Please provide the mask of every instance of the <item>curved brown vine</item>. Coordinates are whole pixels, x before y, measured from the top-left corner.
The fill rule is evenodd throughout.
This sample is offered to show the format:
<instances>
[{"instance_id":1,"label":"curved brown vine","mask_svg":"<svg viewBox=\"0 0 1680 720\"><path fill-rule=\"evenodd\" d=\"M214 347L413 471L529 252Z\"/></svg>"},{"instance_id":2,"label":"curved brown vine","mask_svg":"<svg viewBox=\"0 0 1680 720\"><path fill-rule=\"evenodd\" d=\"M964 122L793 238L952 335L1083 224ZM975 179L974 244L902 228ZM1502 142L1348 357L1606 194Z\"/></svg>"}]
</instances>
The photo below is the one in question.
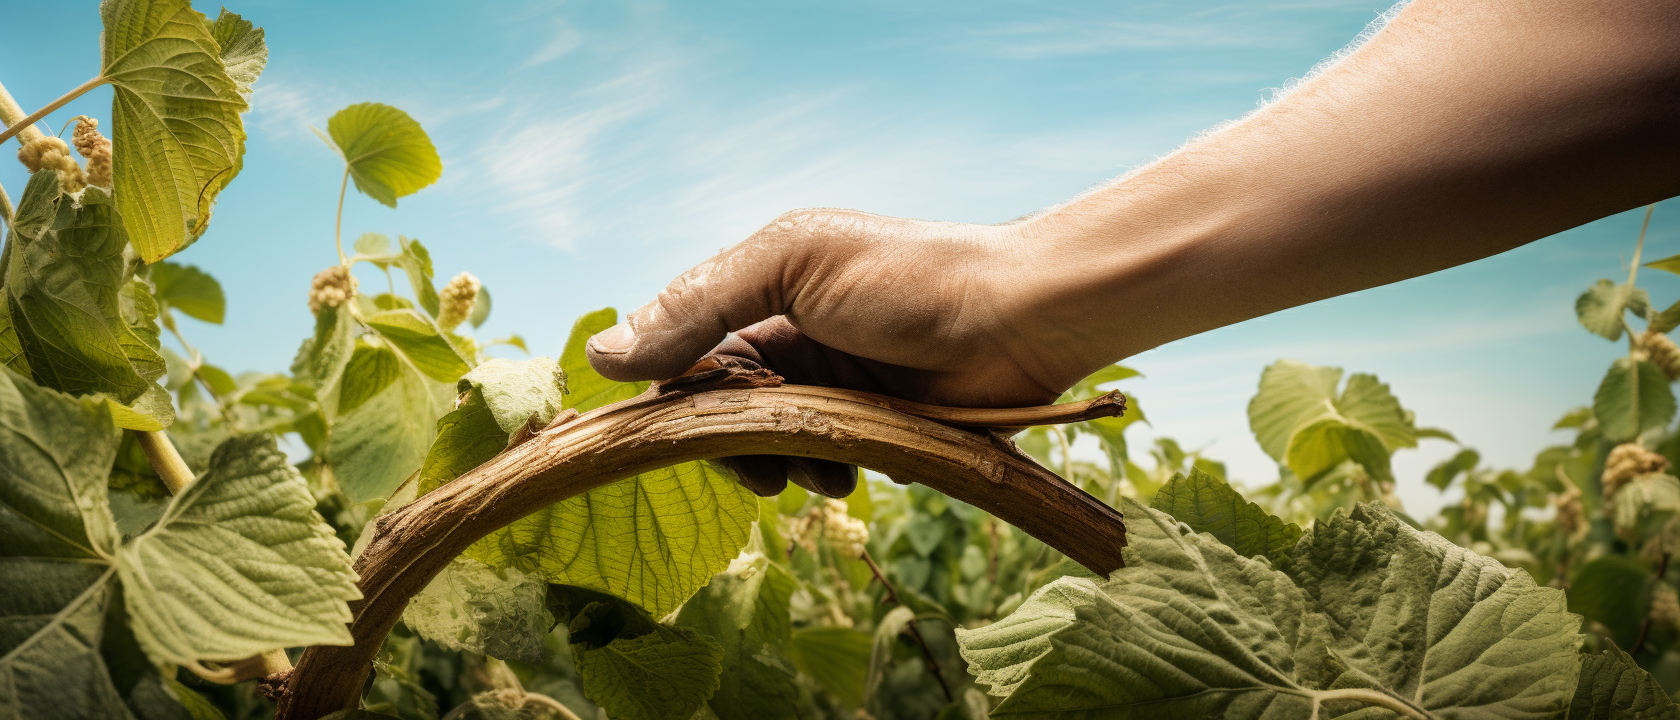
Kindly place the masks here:
<instances>
[{"instance_id":1,"label":"curved brown vine","mask_svg":"<svg viewBox=\"0 0 1680 720\"><path fill-rule=\"evenodd\" d=\"M561 415L553 424L460 478L379 519L373 537L355 563L364 599L351 603L353 647L311 646L278 690L279 720L311 720L358 704L375 654L410 599L474 541L540 508L619 479L683 462L747 454L780 454L846 462L882 472L900 483L918 482L993 513L1101 575L1120 568L1125 532L1121 514L1036 464L993 428L1062 423L1122 414L1125 398L1115 392L1084 403L1006 410L939 408L859 392L786 385L768 371L719 368L658 386L639 397L579 415Z\"/></svg>"}]
</instances>

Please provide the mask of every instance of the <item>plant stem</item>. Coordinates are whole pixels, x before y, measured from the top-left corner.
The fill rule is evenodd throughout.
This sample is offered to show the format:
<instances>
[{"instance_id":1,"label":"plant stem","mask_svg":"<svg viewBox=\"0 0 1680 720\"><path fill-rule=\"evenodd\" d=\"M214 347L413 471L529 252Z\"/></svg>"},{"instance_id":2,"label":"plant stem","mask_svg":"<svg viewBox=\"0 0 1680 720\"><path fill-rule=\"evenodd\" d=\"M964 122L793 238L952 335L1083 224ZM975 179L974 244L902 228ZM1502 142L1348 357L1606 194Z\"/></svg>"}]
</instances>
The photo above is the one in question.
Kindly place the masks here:
<instances>
[{"instance_id":1,"label":"plant stem","mask_svg":"<svg viewBox=\"0 0 1680 720\"><path fill-rule=\"evenodd\" d=\"M906 629L918 645L926 662L941 688L948 703L955 700L939 665L916 624L914 615L906 624ZM908 607L900 599L895 589L885 576L866 548L860 556L868 565L875 577L885 588L887 595L886 600L898 605Z\"/></svg>"},{"instance_id":2,"label":"plant stem","mask_svg":"<svg viewBox=\"0 0 1680 720\"><path fill-rule=\"evenodd\" d=\"M1630 287L1634 285L1641 258L1643 245L1651 218L1653 214L1656 203L1647 206L1638 238L1634 255L1629 270L1629 277L1627 283Z\"/></svg>"},{"instance_id":3,"label":"plant stem","mask_svg":"<svg viewBox=\"0 0 1680 720\"><path fill-rule=\"evenodd\" d=\"M1629 656L1636 656L1643 649L1652 623L1649 609L1643 620L1639 634L1631 652ZM1661 558L1658 569L1655 575L1655 581L1660 584L1664 578L1669 564L1670 554L1665 551Z\"/></svg>"},{"instance_id":4,"label":"plant stem","mask_svg":"<svg viewBox=\"0 0 1680 720\"><path fill-rule=\"evenodd\" d=\"M14 99L0 85L0 120L9 125L0 135L0 144L14 135L18 135L21 144L26 144L45 136L40 131L33 128L33 124L74 99L99 86L109 82L109 78L101 76L89 80L27 117L16 117L23 112Z\"/></svg>"},{"instance_id":5,"label":"plant stem","mask_svg":"<svg viewBox=\"0 0 1680 720\"><path fill-rule=\"evenodd\" d=\"M160 477L172 495L177 495L194 481L194 475L168 437L163 431L135 431L136 436L153 469ZM263 676L291 670L292 666L283 648L266 652L261 655L261 664L256 666ZM221 681L214 677L199 673L193 668L195 673L212 680ZM236 682L247 678L236 677L226 682Z\"/></svg>"},{"instance_id":6,"label":"plant stem","mask_svg":"<svg viewBox=\"0 0 1680 720\"><path fill-rule=\"evenodd\" d=\"M10 199L2 185L0 188L0 224L10 227L14 215L14 211Z\"/></svg>"},{"instance_id":7,"label":"plant stem","mask_svg":"<svg viewBox=\"0 0 1680 720\"><path fill-rule=\"evenodd\" d=\"M1049 429L1057 438L1062 457L1063 478L1071 483L1075 483L1071 461L1071 448L1066 436L1066 430L1060 426L1056 426Z\"/></svg>"},{"instance_id":8,"label":"plant stem","mask_svg":"<svg viewBox=\"0 0 1680 720\"><path fill-rule=\"evenodd\" d=\"M342 215L347 186L350 175L350 169L348 163L341 184L340 195L338 201L335 225L335 244L341 265L348 266L348 261L343 249L341 237Z\"/></svg>"}]
</instances>

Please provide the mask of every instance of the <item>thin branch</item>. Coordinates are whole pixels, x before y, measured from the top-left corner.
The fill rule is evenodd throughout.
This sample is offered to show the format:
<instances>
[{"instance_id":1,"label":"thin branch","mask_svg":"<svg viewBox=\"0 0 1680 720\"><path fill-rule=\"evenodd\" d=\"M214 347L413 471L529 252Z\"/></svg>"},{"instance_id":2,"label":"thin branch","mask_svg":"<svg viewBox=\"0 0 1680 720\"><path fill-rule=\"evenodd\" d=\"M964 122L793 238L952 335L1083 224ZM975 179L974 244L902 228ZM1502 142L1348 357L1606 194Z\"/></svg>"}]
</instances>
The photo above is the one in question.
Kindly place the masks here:
<instances>
[{"instance_id":1,"label":"thin branch","mask_svg":"<svg viewBox=\"0 0 1680 720\"><path fill-rule=\"evenodd\" d=\"M1643 246L1650 221L1652 217L1656 203L1647 206L1632 261L1629 268L1629 277L1627 283L1630 287L1634 285L1640 264Z\"/></svg>"},{"instance_id":2,"label":"thin branch","mask_svg":"<svg viewBox=\"0 0 1680 720\"><path fill-rule=\"evenodd\" d=\"M914 614L906 624L906 629L920 648L923 656L943 692L948 703L953 702L954 697L941 669L930 648L916 625ZM884 574L866 548L860 556L867 564L876 579L886 590L886 600L896 605L908 607L901 600L894 587Z\"/></svg>"},{"instance_id":3,"label":"thin branch","mask_svg":"<svg viewBox=\"0 0 1680 720\"><path fill-rule=\"evenodd\" d=\"M871 394L780 384L781 379L762 370L718 368L657 385L641 396L573 417L562 416L533 437L397 511L380 517L354 567L363 599L351 602L353 647L315 646L307 649L280 694L278 720L311 720L357 704L374 655L412 597L473 542L536 510L620 479L679 463L739 455L778 454L830 460L871 468L901 483L918 482L998 516L1104 577L1121 566L1126 533L1120 513L1036 464L995 431L969 431L884 407L895 403ZM1063 417L1094 412L1117 414L1118 402L1076 403L1016 414L1046 416L1050 423L1071 422ZM939 414L973 421L981 411L943 410Z\"/></svg>"},{"instance_id":4,"label":"thin branch","mask_svg":"<svg viewBox=\"0 0 1680 720\"><path fill-rule=\"evenodd\" d=\"M0 120L10 125L0 135L0 144L14 135L20 135L20 143L25 144L45 135L32 128L33 124L74 99L99 86L109 82L109 78L101 76L87 81L29 116L14 120L14 113L21 113L21 108L0 85Z\"/></svg>"},{"instance_id":5,"label":"thin branch","mask_svg":"<svg viewBox=\"0 0 1680 720\"><path fill-rule=\"evenodd\" d=\"M1651 625L1651 615L1649 609L1644 618L1634 646L1629 654L1636 657L1640 651L1644 648ZM1660 584L1663 580L1671 558L1669 552L1663 552L1658 569L1655 575L1655 581Z\"/></svg>"},{"instance_id":6,"label":"thin branch","mask_svg":"<svg viewBox=\"0 0 1680 720\"><path fill-rule=\"evenodd\" d=\"M347 186L350 175L350 168L348 163L341 184L340 195L338 201L335 223L335 243L340 263L348 269L349 263L343 249L341 237L342 215Z\"/></svg>"}]
</instances>

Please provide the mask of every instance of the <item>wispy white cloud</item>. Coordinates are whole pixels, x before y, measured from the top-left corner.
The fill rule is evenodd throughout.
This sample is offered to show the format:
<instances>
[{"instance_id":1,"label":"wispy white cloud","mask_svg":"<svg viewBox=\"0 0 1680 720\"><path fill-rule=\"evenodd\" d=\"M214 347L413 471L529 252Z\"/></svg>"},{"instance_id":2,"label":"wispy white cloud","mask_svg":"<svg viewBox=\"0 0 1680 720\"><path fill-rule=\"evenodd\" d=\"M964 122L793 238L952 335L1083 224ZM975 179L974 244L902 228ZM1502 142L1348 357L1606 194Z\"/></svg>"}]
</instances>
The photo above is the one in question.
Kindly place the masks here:
<instances>
[{"instance_id":1,"label":"wispy white cloud","mask_svg":"<svg viewBox=\"0 0 1680 720\"><path fill-rule=\"evenodd\" d=\"M560 58L577 49L582 40L582 35L577 29L563 19L556 19L552 37L534 53L527 58L523 65L529 67L544 64Z\"/></svg>"}]
</instances>

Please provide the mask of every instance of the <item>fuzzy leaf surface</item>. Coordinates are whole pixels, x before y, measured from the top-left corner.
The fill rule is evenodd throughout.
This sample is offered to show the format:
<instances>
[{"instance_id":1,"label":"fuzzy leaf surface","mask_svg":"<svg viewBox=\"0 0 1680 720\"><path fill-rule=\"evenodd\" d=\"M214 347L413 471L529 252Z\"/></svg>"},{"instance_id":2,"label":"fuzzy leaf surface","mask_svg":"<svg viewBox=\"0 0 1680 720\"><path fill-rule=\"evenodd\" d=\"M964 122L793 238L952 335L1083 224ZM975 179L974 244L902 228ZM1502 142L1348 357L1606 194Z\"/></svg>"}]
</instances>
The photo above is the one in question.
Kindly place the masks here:
<instances>
[{"instance_id":1,"label":"fuzzy leaf surface","mask_svg":"<svg viewBox=\"0 0 1680 720\"><path fill-rule=\"evenodd\" d=\"M1276 563L1287 556L1302 534L1300 527L1293 523L1285 523L1244 498L1219 478L1193 467L1188 477L1178 473L1157 492L1152 502L1153 509L1164 512L1198 532L1209 533L1243 557L1264 556Z\"/></svg>"},{"instance_id":2,"label":"fuzzy leaf surface","mask_svg":"<svg viewBox=\"0 0 1680 720\"><path fill-rule=\"evenodd\" d=\"M1622 357L1614 361L1595 393L1592 407L1599 424L1599 430L1608 441L1617 442L1629 442L1645 430L1666 425L1676 412L1676 401L1668 380L1660 368L1648 360L1635 360L1629 357Z\"/></svg>"},{"instance_id":3,"label":"fuzzy leaf surface","mask_svg":"<svg viewBox=\"0 0 1680 720\"><path fill-rule=\"evenodd\" d=\"M403 623L418 634L452 651L469 651L499 658L541 663L544 653L543 638L554 625L554 619L546 607L547 583L538 577L526 575L510 568L497 570L466 557L457 557L423 590L414 597L403 612Z\"/></svg>"},{"instance_id":4,"label":"fuzzy leaf surface","mask_svg":"<svg viewBox=\"0 0 1680 720\"><path fill-rule=\"evenodd\" d=\"M118 550L117 564L136 637L153 659L181 664L203 660L234 661L274 648L321 644L350 644L348 601L361 598L343 543L315 511L315 502L303 477L288 463L270 434L231 438L214 451L208 472L175 496L157 525Z\"/></svg>"},{"instance_id":5,"label":"fuzzy leaf surface","mask_svg":"<svg viewBox=\"0 0 1680 720\"><path fill-rule=\"evenodd\" d=\"M1637 665L1633 658L1612 643L1602 653L1581 655L1578 685L1569 709L1568 720L1680 720L1680 710L1651 675Z\"/></svg>"},{"instance_id":6,"label":"fuzzy leaf surface","mask_svg":"<svg viewBox=\"0 0 1680 720\"><path fill-rule=\"evenodd\" d=\"M978 680L1005 698L993 717L1226 717L1230 718L1389 717L1394 709L1458 718L1558 716L1567 708L1575 684L1579 618L1565 611L1562 591L1536 586L1526 575L1402 524L1380 506L1363 506L1313 527L1293 550L1288 574L1259 559L1244 558L1206 535L1188 532L1171 517L1126 501L1131 544L1126 550L1127 566L1104 581L1066 577L1042 589L1013 614L985 628L959 631L959 642Z\"/></svg>"},{"instance_id":7,"label":"fuzzy leaf surface","mask_svg":"<svg viewBox=\"0 0 1680 720\"><path fill-rule=\"evenodd\" d=\"M457 390L466 395L466 400L438 421L437 437L427 454L420 476L418 492L422 495L474 468L506 449L511 436L532 421L542 428L558 413L563 401L563 380L554 361L545 357L522 361L492 359L466 374L458 383Z\"/></svg>"},{"instance_id":8,"label":"fuzzy leaf surface","mask_svg":"<svg viewBox=\"0 0 1680 720\"><path fill-rule=\"evenodd\" d=\"M642 609L619 598L569 586L553 586L551 600L556 616L566 620L574 657L584 693L613 717L628 720L658 720L690 717L703 708L718 686L723 650L715 640L691 628L658 624Z\"/></svg>"}]
</instances>

